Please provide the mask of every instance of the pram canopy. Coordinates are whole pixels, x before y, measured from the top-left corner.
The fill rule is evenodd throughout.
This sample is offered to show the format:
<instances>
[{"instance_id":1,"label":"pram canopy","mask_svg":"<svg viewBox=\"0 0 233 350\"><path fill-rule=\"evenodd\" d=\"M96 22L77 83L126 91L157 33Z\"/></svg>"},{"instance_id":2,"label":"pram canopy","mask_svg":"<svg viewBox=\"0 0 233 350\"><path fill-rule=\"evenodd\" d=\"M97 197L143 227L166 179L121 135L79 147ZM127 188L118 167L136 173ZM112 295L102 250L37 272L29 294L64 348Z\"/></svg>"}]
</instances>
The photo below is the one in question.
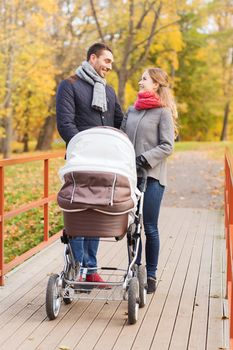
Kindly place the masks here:
<instances>
[{"instance_id":1,"label":"pram canopy","mask_svg":"<svg viewBox=\"0 0 233 350\"><path fill-rule=\"evenodd\" d=\"M60 177L64 184L58 194L58 203L63 211L65 228L68 234L72 236L82 235L83 236L121 236L127 228L129 221L129 214L135 211L137 203L136 195L137 189L137 179L134 148L127 136L122 132L116 129L107 127L96 127L81 132L74 136L68 144L66 158L66 164L60 169L59 173ZM96 229L98 224L98 234Z\"/></svg>"}]
</instances>

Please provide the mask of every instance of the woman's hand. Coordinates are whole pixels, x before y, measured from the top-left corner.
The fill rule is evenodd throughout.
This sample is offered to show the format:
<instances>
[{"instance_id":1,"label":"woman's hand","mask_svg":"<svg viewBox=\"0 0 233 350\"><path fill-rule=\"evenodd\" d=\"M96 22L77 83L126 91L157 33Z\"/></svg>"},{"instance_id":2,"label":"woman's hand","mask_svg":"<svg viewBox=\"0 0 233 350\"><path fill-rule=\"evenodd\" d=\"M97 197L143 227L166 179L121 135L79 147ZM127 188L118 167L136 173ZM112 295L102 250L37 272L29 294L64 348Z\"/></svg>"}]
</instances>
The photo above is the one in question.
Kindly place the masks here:
<instances>
[{"instance_id":1,"label":"woman's hand","mask_svg":"<svg viewBox=\"0 0 233 350\"><path fill-rule=\"evenodd\" d=\"M142 168L146 169L146 170L150 168L150 166L146 159L143 155L140 155L136 157L136 165L137 169Z\"/></svg>"}]
</instances>

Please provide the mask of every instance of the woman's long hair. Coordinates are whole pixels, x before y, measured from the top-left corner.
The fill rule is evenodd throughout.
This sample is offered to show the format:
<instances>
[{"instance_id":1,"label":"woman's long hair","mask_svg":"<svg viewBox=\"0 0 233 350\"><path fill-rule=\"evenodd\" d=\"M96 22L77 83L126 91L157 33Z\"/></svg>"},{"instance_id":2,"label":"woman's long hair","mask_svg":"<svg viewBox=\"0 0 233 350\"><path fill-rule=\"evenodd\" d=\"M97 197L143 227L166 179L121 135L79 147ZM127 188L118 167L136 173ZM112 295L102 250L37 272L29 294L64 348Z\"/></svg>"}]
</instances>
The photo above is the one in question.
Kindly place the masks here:
<instances>
[{"instance_id":1,"label":"woman's long hair","mask_svg":"<svg viewBox=\"0 0 233 350\"><path fill-rule=\"evenodd\" d=\"M157 92L160 97L163 106L166 107L170 108L170 109L172 113L174 128L175 134L176 137L178 134L178 126L177 122L178 116L176 104L173 96L169 87L169 85L168 76L166 72L159 68L148 68L147 70L150 76L153 81L158 83L159 85Z\"/></svg>"}]
</instances>

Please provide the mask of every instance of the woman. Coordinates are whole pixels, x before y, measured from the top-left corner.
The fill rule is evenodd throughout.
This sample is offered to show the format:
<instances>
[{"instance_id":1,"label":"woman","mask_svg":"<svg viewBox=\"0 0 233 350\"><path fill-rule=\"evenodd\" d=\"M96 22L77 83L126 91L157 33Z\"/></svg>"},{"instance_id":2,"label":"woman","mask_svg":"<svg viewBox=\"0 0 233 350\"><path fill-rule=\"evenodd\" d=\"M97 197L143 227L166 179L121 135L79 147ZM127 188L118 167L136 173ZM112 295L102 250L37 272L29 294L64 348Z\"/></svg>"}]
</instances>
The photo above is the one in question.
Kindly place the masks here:
<instances>
[{"instance_id":1,"label":"woman","mask_svg":"<svg viewBox=\"0 0 233 350\"><path fill-rule=\"evenodd\" d=\"M154 293L156 288L156 275L160 245L158 227L158 220L161 202L167 181L166 158L172 153L174 144L174 135L177 130L176 124L177 114L176 106L172 95L169 88L168 77L166 73L160 68L149 68L143 74L139 84L139 92L134 107L130 107L122 123L121 129L126 133L134 145L136 154L136 161L138 172L138 185L141 181L142 172L139 168L143 168L147 170L147 187L144 198L143 217L143 221L146 238L146 246L147 294ZM140 265L141 259L141 243L136 263Z\"/></svg>"}]
</instances>

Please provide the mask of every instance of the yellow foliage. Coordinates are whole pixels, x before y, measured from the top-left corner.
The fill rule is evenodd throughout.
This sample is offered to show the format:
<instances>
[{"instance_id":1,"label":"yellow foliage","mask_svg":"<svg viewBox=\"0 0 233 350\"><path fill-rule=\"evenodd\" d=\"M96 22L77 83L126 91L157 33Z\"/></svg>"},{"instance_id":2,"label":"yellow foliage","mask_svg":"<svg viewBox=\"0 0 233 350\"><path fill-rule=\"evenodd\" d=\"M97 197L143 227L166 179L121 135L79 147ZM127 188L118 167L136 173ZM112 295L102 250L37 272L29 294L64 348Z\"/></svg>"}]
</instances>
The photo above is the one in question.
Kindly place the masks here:
<instances>
[{"instance_id":1,"label":"yellow foliage","mask_svg":"<svg viewBox=\"0 0 233 350\"><path fill-rule=\"evenodd\" d=\"M26 0L23 2L17 0L17 14L18 20L13 24L9 22L10 14L16 9L10 5L6 8L5 17L7 28L0 28L0 68L2 73L0 79L0 96L2 101L6 100L7 92L7 76L10 69L12 69L12 77L10 82L11 102L10 108L13 110L13 124L18 137L22 138L25 132L32 136L38 136L39 130L48 114L51 109L51 99L55 92L56 85L55 78L57 71L54 62L54 53L56 49L48 38L48 26L52 21L54 13L57 9L57 2L54 0L38 0L34 1L30 0ZM9 66L10 58L10 51L7 49L6 44L13 48L13 65ZM7 110L4 105L0 105L0 115L3 117L7 116Z\"/></svg>"},{"instance_id":2,"label":"yellow foliage","mask_svg":"<svg viewBox=\"0 0 233 350\"><path fill-rule=\"evenodd\" d=\"M127 107L134 104L135 100L136 100L137 94L138 91L135 89L133 87L130 83L129 81L126 85L126 97L125 104Z\"/></svg>"}]
</instances>

